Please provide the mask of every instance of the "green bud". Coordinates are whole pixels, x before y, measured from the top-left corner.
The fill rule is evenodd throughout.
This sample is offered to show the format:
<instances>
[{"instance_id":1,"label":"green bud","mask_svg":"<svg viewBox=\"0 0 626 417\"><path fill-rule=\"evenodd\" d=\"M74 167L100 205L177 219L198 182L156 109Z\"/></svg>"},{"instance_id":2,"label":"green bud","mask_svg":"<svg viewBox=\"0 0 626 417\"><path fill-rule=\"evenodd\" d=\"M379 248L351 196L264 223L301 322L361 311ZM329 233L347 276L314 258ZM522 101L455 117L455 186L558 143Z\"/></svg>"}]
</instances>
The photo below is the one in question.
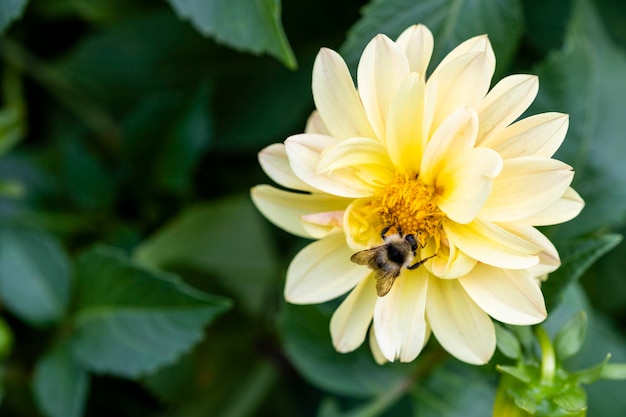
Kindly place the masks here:
<instances>
[{"instance_id":1,"label":"green bud","mask_svg":"<svg viewBox=\"0 0 626 417\"><path fill-rule=\"evenodd\" d=\"M528 373L533 375L531 381L525 382L508 373L503 374L499 383L494 404L493 417L527 417L531 416L542 417L585 417L587 408L586 401L586 395L583 389L579 386L570 382L566 374L560 373L555 378L552 385L548 385L542 382L540 368L527 369Z\"/></svg>"}]
</instances>

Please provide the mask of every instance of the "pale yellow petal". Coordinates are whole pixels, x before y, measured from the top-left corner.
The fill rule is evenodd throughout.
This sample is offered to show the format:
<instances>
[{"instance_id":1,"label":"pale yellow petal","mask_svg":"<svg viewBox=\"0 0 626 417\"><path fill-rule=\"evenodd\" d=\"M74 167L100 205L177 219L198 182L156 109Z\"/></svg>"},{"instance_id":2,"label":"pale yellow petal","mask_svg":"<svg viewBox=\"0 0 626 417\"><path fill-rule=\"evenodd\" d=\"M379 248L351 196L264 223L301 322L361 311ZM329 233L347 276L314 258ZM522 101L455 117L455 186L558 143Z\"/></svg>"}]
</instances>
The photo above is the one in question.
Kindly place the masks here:
<instances>
[{"instance_id":1,"label":"pale yellow petal","mask_svg":"<svg viewBox=\"0 0 626 417\"><path fill-rule=\"evenodd\" d=\"M337 52L322 47L316 58L313 69L313 78L312 83L313 95L316 107L324 124L332 136L341 139L352 137L375 137L345 62Z\"/></svg>"},{"instance_id":2,"label":"pale yellow petal","mask_svg":"<svg viewBox=\"0 0 626 417\"><path fill-rule=\"evenodd\" d=\"M380 34L375 37L366 47L362 55L358 66L357 77L360 96L366 113L374 130L379 138L384 139L387 115L393 98L398 88L409 73L409 65L407 57L399 47L385 35Z\"/></svg>"},{"instance_id":3,"label":"pale yellow petal","mask_svg":"<svg viewBox=\"0 0 626 417\"><path fill-rule=\"evenodd\" d=\"M428 284L427 272L422 269L411 271L404 269L397 279L389 293L383 297L378 298L374 311L373 324L375 328L378 344L385 358L392 362L396 360L407 362L414 360L423 348L428 333L425 318L425 313Z\"/></svg>"},{"instance_id":4,"label":"pale yellow petal","mask_svg":"<svg viewBox=\"0 0 626 417\"><path fill-rule=\"evenodd\" d=\"M372 319L377 297L374 277L372 276L363 280L354 288L337 309L332 316L330 323L330 331L334 347L339 352L343 353L350 352L356 349L363 343Z\"/></svg>"},{"instance_id":5,"label":"pale yellow petal","mask_svg":"<svg viewBox=\"0 0 626 417\"><path fill-rule=\"evenodd\" d=\"M397 92L393 100L388 114L387 125L386 141L390 159L401 173L417 173L420 167L426 139L423 135L424 89L424 78L413 73L408 76Z\"/></svg>"},{"instance_id":6,"label":"pale yellow petal","mask_svg":"<svg viewBox=\"0 0 626 417\"><path fill-rule=\"evenodd\" d=\"M308 238L321 236L315 236L308 232L303 225L302 216L313 213L342 210L346 208L350 202L349 200L329 195L321 194L307 194L290 192L278 189L268 185L259 185L252 188L251 193L251 197L253 202L257 208L270 222L294 235Z\"/></svg>"},{"instance_id":7,"label":"pale yellow petal","mask_svg":"<svg viewBox=\"0 0 626 417\"><path fill-rule=\"evenodd\" d=\"M357 199L350 203L345 212L344 219L344 230L346 234L346 239L348 244L355 252L361 250L378 245L383 243L380 236L382 229L389 225L383 225L378 218L375 213L372 213L372 198L364 198L362 199Z\"/></svg>"},{"instance_id":8,"label":"pale yellow petal","mask_svg":"<svg viewBox=\"0 0 626 417\"><path fill-rule=\"evenodd\" d=\"M426 83L426 96L430 101L433 97L429 90L436 89L436 97L434 102L426 102L435 107L430 133L434 131L453 111L462 106L476 108L485 97L488 91L495 67L491 59L493 52L488 42L477 42L485 49L475 52L464 53L450 59L446 58L436 69Z\"/></svg>"},{"instance_id":9,"label":"pale yellow petal","mask_svg":"<svg viewBox=\"0 0 626 417\"><path fill-rule=\"evenodd\" d=\"M380 142L374 139L364 138L351 138L343 141L332 147L325 149L321 156L317 169L319 173L332 176L334 172L343 169L352 171L356 177L362 180L362 181L375 187L380 187L394 179L395 175L392 164L387 153L386 147Z\"/></svg>"},{"instance_id":10,"label":"pale yellow petal","mask_svg":"<svg viewBox=\"0 0 626 417\"><path fill-rule=\"evenodd\" d=\"M560 161L542 157L520 157L512 159L505 160L502 172L493 182L493 186L491 194L487 200L480 215L486 219L498 222L508 222L520 220L533 216L545 210L559 200L571 183L574 175L572 168L568 165Z\"/></svg>"},{"instance_id":11,"label":"pale yellow petal","mask_svg":"<svg viewBox=\"0 0 626 417\"><path fill-rule=\"evenodd\" d=\"M324 123L318 111L314 110L309 117L306 124L305 129L305 133L320 134L330 136L331 134Z\"/></svg>"},{"instance_id":12,"label":"pale yellow petal","mask_svg":"<svg viewBox=\"0 0 626 417\"><path fill-rule=\"evenodd\" d=\"M524 222L536 226L544 226L558 224L568 221L576 217L582 210L585 204L583 200L577 192L573 188L569 187L560 199L544 210L528 218L524 219Z\"/></svg>"},{"instance_id":13,"label":"pale yellow petal","mask_svg":"<svg viewBox=\"0 0 626 417\"><path fill-rule=\"evenodd\" d=\"M502 160L498 153L490 149L482 148L473 148L457 154L453 157L446 161L436 180L436 188L439 194L437 201L438 207L446 214L449 219L461 224L469 223L478 215L492 191L492 182L502 169Z\"/></svg>"},{"instance_id":14,"label":"pale yellow petal","mask_svg":"<svg viewBox=\"0 0 626 417\"><path fill-rule=\"evenodd\" d=\"M492 73L495 71L496 61L494 52L487 35L478 35L463 42L456 47L449 53L448 53L440 63L435 71L448 64L455 59L464 55L479 52L484 53L488 65Z\"/></svg>"},{"instance_id":15,"label":"pale yellow petal","mask_svg":"<svg viewBox=\"0 0 626 417\"><path fill-rule=\"evenodd\" d=\"M480 124L477 142L478 145L487 140L490 136L498 133L513 122L528 108L535 98L537 94L539 85L537 77L532 75L519 74L509 76L503 79L495 85L480 104L478 112Z\"/></svg>"},{"instance_id":16,"label":"pale yellow petal","mask_svg":"<svg viewBox=\"0 0 626 417\"><path fill-rule=\"evenodd\" d=\"M533 276L527 270L511 270L496 268L479 263L470 273L458 280L468 294L478 306L492 317L501 322L517 325L530 325L540 323L547 317L547 313L543 296Z\"/></svg>"},{"instance_id":17,"label":"pale yellow petal","mask_svg":"<svg viewBox=\"0 0 626 417\"><path fill-rule=\"evenodd\" d=\"M500 226L522 238L535 244L543 249L538 253L539 259L539 263L527 269L530 274L535 277L553 272L560 266L560 258L556 248L549 239L533 226L522 222L515 222L511 223L500 223Z\"/></svg>"},{"instance_id":18,"label":"pale yellow petal","mask_svg":"<svg viewBox=\"0 0 626 417\"><path fill-rule=\"evenodd\" d=\"M561 145L567 133L569 122L569 118L567 114L557 113L542 113L525 118L509 126L503 130L489 137L481 143L481 146L489 147L500 153L505 159L526 156L552 157Z\"/></svg>"},{"instance_id":19,"label":"pale yellow petal","mask_svg":"<svg viewBox=\"0 0 626 417\"><path fill-rule=\"evenodd\" d=\"M339 169L330 174L324 174L317 172L322 152L339 144L338 140L328 136L316 134L300 134L289 137L285 142L286 151L292 170L302 181L323 192L341 197L354 198L370 196L375 191L374 187L365 183L357 176L353 169Z\"/></svg>"},{"instance_id":20,"label":"pale yellow petal","mask_svg":"<svg viewBox=\"0 0 626 417\"><path fill-rule=\"evenodd\" d=\"M433 277L429 279L426 309L427 320L435 336L444 349L461 361L478 365L487 363L494 353L496 343L494 326L488 315L479 307L475 303L456 280L443 280Z\"/></svg>"},{"instance_id":21,"label":"pale yellow petal","mask_svg":"<svg viewBox=\"0 0 626 417\"><path fill-rule=\"evenodd\" d=\"M514 234L491 222L483 220L479 217L470 223L463 225L449 221L443 221L443 228L449 240L453 241L456 246L466 254L479 261L493 266L511 269L517 269L528 268L537 264L539 260L537 254L541 249L541 247Z\"/></svg>"},{"instance_id":22,"label":"pale yellow petal","mask_svg":"<svg viewBox=\"0 0 626 417\"><path fill-rule=\"evenodd\" d=\"M405 30L398 38L396 43L404 52L408 59L410 70L411 71L422 75L426 73L434 47L434 41L432 33L426 26L421 24L414 25Z\"/></svg>"},{"instance_id":23,"label":"pale yellow petal","mask_svg":"<svg viewBox=\"0 0 626 417\"><path fill-rule=\"evenodd\" d=\"M301 216L301 223L306 232L312 237L316 239L324 237L333 232L342 230L343 224L343 219L345 210L337 210L333 211L319 212L311 214L305 214Z\"/></svg>"},{"instance_id":24,"label":"pale yellow petal","mask_svg":"<svg viewBox=\"0 0 626 417\"><path fill-rule=\"evenodd\" d=\"M477 262L475 259L470 257L457 248L453 241L448 241L448 245L441 245L436 254L430 262L425 263L424 267L437 277L444 279L455 279L468 273L474 266ZM420 250L420 257L423 259L435 255L435 246L432 242L428 242L425 247Z\"/></svg>"},{"instance_id":25,"label":"pale yellow petal","mask_svg":"<svg viewBox=\"0 0 626 417\"><path fill-rule=\"evenodd\" d=\"M456 153L473 148L478 128L478 119L476 113L471 109L460 107L447 118L436 131L427 145L423 156L419 173L421 181L428 185L434 186L437 177L449 158L453 157Z\"/></svg>"},{"instance_id":26,"label":"pale yellow petal","mask_svg":"<svg viewBox=\"0 0 626 417\"><path fill-rule=\"evenodd\" d=\"M258 158L261 166L264 171L273 181L282 186L290 189L314 192L316 191L314 188L302 181L294 174L290 166L284 144L277 144L268 145L259 153Z\"/></svg>"},{"instance_id":27,"label":"pale yellow petal","mask_svg":"<svg viewBox=\"0 0 626 417\"><path fill-rule=\"evenodd\" d=\"M382 353L378 344L376 337L374 326L370 326L369 337L368 336L370 350L374 359L377 364L382 365L389 362Z\"/></svg>"},{"instance_id":28,"label":"pale yellow petal","mask_svg":"<svg viewBox=\"0 0 626 417\"><path fill-rule=\"evenodd\" d=\"M291 262L288 268L284 294L287 301L294 304L313 304L325 302L335 298L354 288L357 284L371 275L371 270L355 264L350 261L352 254L345 241L345 236L341 233L335 233L308 245L297 254Z\"/></svg>"}]
</instances>

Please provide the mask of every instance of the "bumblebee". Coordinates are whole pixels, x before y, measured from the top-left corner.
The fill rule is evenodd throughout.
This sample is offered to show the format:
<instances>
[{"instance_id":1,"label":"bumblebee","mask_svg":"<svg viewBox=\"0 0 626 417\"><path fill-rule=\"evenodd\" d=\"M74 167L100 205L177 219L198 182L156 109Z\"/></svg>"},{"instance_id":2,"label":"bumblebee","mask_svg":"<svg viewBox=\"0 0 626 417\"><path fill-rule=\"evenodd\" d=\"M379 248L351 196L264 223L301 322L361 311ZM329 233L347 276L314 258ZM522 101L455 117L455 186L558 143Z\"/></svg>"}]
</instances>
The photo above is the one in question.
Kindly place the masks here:
<instances>
[{"instance_id":1,"label":"bumblebee","mask_svg":"<svg viewBox=\"0 0 626 417\"><path fill-rule=\"evenodd\" d=\"M393 235L387 236L390 227L386 227L381 233L381 237L385 243L379 246L360 251L352 255L351 261L360 265L365 265L375 272L377 295L381 297L385 296L391 289L396 279L400 274L403 267L412 270L417 268L429 259L433 257L434 255L414 263L415 256L418 245L413 234L402 235L402 230L398 228L398 233Z\"/></svg>"}]
</instances>

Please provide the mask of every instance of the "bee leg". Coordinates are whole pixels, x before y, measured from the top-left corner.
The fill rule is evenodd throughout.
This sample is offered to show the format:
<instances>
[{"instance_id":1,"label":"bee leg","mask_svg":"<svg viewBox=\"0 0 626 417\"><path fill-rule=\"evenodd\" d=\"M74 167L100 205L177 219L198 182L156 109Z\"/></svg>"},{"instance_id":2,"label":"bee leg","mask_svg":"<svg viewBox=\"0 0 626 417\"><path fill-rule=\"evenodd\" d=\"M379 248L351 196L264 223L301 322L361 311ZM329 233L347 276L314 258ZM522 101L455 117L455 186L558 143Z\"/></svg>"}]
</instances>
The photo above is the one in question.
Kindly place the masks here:
<instances>
[{"instance_id":1,"label":"bee leg","mask_svg":"<svg viewBox=\"0 0 626 417\"><path fill-rule=\"evenodd\" d=\"M405 240L411 245L411 249L412 249L414 253L417 249L417 245L418 246L414 236L415 235L409 234L405 236Z\"/></svg>"},{"instance_id":2,"label":"bee leg","mask_svg":"<svg viewBox=\"0 0 626 417\"><path fill-rule=\"evenodd\" d=\"M382 230L380 235L382 239L382 240L386 240L386 234L389 230L391 227L392 226L387 226Z\"/></svg>"},{"instance_id":3,"label":"bee leg","mask_svg":"<svg viewBox=\"0 0 626 417\"><path fill-rule=\"evenodd\" d=\"M412 270L417 268L427 261L428 260L437 255L432 255L428 257L427 257L412 265L408 266L407 265L407 269Z\"/></svg>"}]
</instances>

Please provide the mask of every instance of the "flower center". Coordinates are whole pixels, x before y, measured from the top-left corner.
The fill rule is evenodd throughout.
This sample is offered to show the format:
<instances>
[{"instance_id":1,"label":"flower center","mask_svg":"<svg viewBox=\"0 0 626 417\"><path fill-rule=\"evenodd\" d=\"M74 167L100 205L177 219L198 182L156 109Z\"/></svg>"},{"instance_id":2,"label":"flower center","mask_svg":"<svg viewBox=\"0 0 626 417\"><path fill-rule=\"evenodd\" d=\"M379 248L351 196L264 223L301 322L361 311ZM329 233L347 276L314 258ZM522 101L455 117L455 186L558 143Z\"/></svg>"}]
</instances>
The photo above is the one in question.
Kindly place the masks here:
<instances>
[{"instance_id":1,"label":"flower center","mask_svg":"<svg viewBox=\"0 0 626 417\"><path fill-rule=\"evenodd\" d=\"M436 194L436 189L423 183L417 176L400 175L374 198L374 204L384 225L400 228L404 234L412 234L416 236L420 244L424 245L429 237L434 237L439 243L441 220L445 215L438 208L433 198Z\"/></svg>"}]
</instances>

